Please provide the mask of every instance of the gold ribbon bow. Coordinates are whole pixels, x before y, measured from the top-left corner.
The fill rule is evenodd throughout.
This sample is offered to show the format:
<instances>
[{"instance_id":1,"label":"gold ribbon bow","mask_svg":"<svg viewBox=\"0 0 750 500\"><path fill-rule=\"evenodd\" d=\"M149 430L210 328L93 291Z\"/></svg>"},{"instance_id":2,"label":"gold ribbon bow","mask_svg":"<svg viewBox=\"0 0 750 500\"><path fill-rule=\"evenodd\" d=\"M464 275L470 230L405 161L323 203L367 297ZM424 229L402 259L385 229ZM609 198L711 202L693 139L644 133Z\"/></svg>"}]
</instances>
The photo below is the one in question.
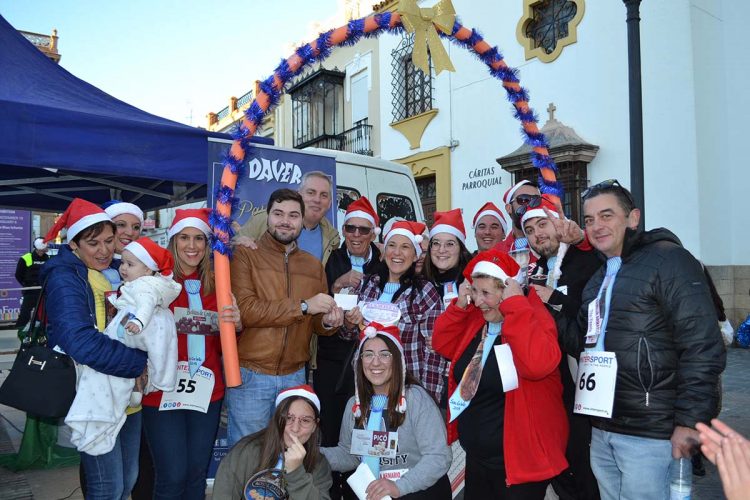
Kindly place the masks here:
<instances>
[{"instance_id":1,"label":"gold ribbon bow","mask_svg":"<svg viewBox=\"0 0 750 500\"><path fill-rule=\"evenodd\" d=\"M407 32L414 33L415 37L412 59L413 64L420 69L426 75L430 74L428 54L428 49L434 63L437 75L443 70L456 71L437 33L436 28L449 35L452 33L456 14L455 10L450 0L441 0L431 8L421 8L417 6L416 0L401 0L398 12L401 17L402 23Z\"/></svg>"}]
</instances>

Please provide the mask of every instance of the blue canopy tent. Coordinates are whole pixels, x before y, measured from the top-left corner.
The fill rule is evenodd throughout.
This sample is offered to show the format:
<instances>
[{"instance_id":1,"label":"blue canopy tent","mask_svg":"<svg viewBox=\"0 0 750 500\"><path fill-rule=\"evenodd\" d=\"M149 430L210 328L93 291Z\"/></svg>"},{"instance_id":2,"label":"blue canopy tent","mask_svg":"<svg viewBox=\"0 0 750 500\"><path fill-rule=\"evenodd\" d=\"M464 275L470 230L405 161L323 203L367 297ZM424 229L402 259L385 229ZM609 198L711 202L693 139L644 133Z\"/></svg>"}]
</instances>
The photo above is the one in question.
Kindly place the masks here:
<instances>
[{"instance_id":1,"label":"blue canopy tent","mask_svg":"<svg viewBox=\"0 0 750 500\"><path fill-rule=\"evenodd\" d=\"M135 203L144 209L153 209L206 199L208 138L229 139L227 135L214 133L177 123L145 112L113 97L73 75L48 59L0 15L0 206L32 210L62 211L73 197L82 197L98 204L116 198ZM260 138L259 143L273 143Z\"/></svg>"}]
</instances>

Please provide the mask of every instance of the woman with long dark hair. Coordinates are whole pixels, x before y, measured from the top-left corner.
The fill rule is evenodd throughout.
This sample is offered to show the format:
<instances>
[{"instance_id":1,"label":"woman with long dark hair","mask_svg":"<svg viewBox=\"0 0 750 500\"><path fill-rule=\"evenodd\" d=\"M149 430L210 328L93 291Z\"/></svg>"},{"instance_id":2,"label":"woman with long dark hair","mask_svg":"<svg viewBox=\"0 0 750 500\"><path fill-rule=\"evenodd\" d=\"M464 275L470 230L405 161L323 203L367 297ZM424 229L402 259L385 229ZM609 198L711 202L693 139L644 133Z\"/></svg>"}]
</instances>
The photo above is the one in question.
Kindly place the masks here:
<instances>
[{"instance_id":1,"label":"woman with long dark hair","mask_svg":"<svg viewBox=\"0 0 750 500\"><path fill-rule=\"evenodd\" d=\"M463 270L471 259L471 255L465 245L466 233L460 209L455 209L445 212L434 212L434 223L429 233L429 242L423 271L424 277L433 284L441 297L441 313L447 308L453 298L458 297L458 288L464 281ZM448 361L441 356L441 367L444 374L443 392L438 402L441 409L445 409L447 404L447 389ZM432 348L430 341L427 347Z\"/></svg>"},{"instance_id":2,"label":"woman with long dark hair","mask_svg":"<svg viewBox=\"0 0 750 500\"><path fill-rule=\"evenodd\" d=\"M434 401L405 368L404 350L397 327L382 325L372 322L362 331L355 359L354 373L356 385L355 394L349 401L342 423L338 447L321 449L334 470L343 472L355 469L362 463L369 467L375 479L366 487L367 499L380 499L387 495L393 498L436 500L450 500L451 489L447 474L452 458L451 450L446 443L446 433L441 414ZM384 458L351 454L352 436L357 430L366 432L389 431L387 440L382 447ZM385 449L391 450L392 458L385 454Z\"/></svg>"},{"instance_id":3,"label":"woman with long dark hair","mask_svg":"<svg viewBox=\"0 0 750 500\"><path fill-rule=\"evenodd\" d=\"M422 251L420 245L425 228L424 224L407 221L399 221L392 225L384 239L383 260L371 275L366 275L358 293L358 303L383 302L395 304L400 310L399 328L404 347L406 367L414 375L436 402L440 400L443 390L446 367L443 358L428 346L435 320L440 313L440 297L434 286L421 275L416 273L416 261ZM345 324L341 334L343 338L356 339L363 319L360 309L355 307L345 315Z\"/></svg>"},{"instance_id":4,"label":"woman with long dark hair","mask_svg":"<svg viewBox=\"0 0 750 500\"><path fill-rule=\"evenodd\" d=\"M242 438L222 461L216 475L212 496L216 500L244 498L252 498L251 490L260 491L270 482L269 489L277 485L285 489L290 500L305 500L328 499L331 485L331 471L327 460L320 453L320 430L319 426L320 402L310 385L302 385L282 390L276 398L276 409L267 427L261 431Z\"/></svg>"}]
</instances>

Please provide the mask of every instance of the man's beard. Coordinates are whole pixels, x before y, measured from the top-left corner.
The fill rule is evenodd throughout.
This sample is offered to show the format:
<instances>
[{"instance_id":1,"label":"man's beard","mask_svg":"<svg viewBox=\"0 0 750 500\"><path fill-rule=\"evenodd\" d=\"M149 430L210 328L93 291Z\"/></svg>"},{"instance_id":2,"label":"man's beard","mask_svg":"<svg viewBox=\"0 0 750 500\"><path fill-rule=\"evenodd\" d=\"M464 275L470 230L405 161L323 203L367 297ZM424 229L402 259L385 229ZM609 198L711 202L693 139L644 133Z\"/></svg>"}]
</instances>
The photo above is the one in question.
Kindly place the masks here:
<instances>
[{"instance_id":1,"label":"man's beard","mask_svg":"<svg viewBox=\"0 0 750 500\"><path fill-rule=\"evenodd\" d=\"M281 235L278 230L269 228L269 232L274 239L280 243L285 245L297 240L301 232L301 229L295 233L292 233L288 235Z\"/></svg>"},{"instance_id":2,"label":"man's beard","mask_svg":"<svg viewBox=\"0 0 750 500\"><path fill-rule=\"evenodd\" d=\"M539 247L532 246L533 250L539 254L546 258L552 257L552 256L556 255L559 248L559 242L553 242L549 240Z\"/></svg>"}]
</instances>

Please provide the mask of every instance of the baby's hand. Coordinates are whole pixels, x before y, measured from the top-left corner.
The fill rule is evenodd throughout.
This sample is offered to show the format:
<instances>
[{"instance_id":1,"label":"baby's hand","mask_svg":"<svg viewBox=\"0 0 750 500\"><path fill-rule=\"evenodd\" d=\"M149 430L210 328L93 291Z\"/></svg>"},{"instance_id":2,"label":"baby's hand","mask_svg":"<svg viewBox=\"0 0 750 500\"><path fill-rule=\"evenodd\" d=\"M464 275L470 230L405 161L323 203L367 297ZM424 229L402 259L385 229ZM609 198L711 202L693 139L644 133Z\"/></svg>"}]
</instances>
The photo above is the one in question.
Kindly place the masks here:
<instances>
[{"instance_id":1,"label":"baby's hand","mask_svg":"<svg viewBox=\"0 0 750 500\"><path fill-rule=\"evenodd\" d=\"M125 329L131 334L136 334L140 333L141 329L139 325L135 322L131 320L126 324Z\"/></svg>"}]
</instances>

